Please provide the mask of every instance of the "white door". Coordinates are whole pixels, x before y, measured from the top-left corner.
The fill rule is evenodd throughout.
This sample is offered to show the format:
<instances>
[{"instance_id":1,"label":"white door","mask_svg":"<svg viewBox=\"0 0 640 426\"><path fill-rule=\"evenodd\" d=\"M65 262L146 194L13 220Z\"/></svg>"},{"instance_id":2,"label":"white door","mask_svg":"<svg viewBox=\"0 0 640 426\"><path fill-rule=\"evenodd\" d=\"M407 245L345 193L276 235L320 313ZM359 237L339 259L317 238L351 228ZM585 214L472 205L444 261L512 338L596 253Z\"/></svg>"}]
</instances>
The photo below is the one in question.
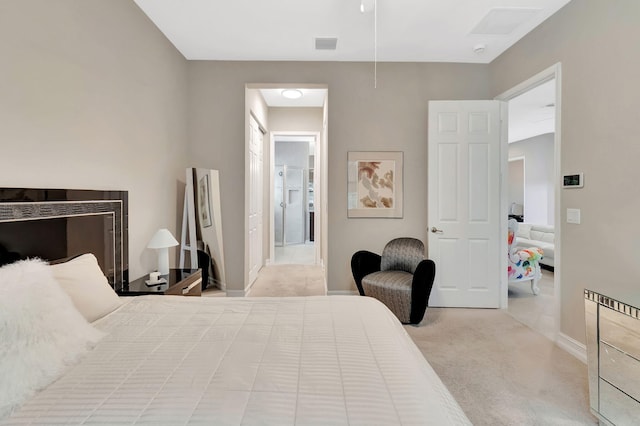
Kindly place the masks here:
<instances>
[{"instance_id":1,"label":"white door","mask_svg":"<svg viewBox=\"0 0 640 426\"><path fill-rule=\"evenodd\" d=\"M304 169L300 168L285 166L285 191L284 196L285 202L284 225L284 244L302 244L305 240L305 207L304 202L305 198L304 177Z\"/></svg>"},{"instance_id":2,"label":"white door","mask_svg":"<svg viewBox=\"0 0 640 426\"><path fill-rule=\"evenodd\" d=\"M256 120L250 115L249 127L250 185L249 206L249 285L255 280L262 265L262 222L263 218L262 205L262 179L263 159L262 155L263 149L263 134Z\"/></svg>"},{"instance_id":3,"label":"white door","mask_svg":"<svg viewBox=\"0 0 640 426\"><path fill-rule=\"evenodd\" d=\"M506 105L499 101L430 101L429 106L428 159L428 220L429 228L428 249L429 257L436 262L436 276L429 302L429 306L495 308L500 307L500 291L502 275L506 275L506 253L501 253L501 202L500 197L501 171L501 140L506 137Z\"/></svg>"},{"instance_id":4,"label":"white door","mask_svg":"<svg viewBox=\"0 0 640 426\"><path fill-rule=\"evenodd\" d=\"M286 166L278 165L274 167L274 185L273 200L274 210L274 245L280 247L284 245L284 215L285 211L284 194L284 171Z\"/></svg>"}]
</instances>

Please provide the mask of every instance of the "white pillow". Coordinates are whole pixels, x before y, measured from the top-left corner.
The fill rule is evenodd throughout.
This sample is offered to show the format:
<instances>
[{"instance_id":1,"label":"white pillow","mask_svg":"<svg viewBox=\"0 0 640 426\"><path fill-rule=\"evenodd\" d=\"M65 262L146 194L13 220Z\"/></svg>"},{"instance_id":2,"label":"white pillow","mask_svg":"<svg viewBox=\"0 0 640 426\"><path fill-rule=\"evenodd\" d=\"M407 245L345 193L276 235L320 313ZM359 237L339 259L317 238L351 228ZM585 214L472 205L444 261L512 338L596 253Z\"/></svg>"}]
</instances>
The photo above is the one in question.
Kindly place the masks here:
<instances>
[{"instance_id":1,"label":"white pillow","mask_svg":"<svg viewBox=\"0 0 640 426\"><path fill-rule=\"evenodd\" d=\"M31 259L10 264L0 268L0 419L6 416L38 390L45 387L57 379L67 367L77 362L83 354L101 338L103 333L93 328L75 308L71 300L53 277L50 265L39 259Z\"/></svg>"},{"instance_id":2,"label":"white pillow","mask_svg":"<svg viewBox=\"0 0 640 426\"><path fill-rule=\"evenodd\" d=\"M120 299L108 282L99 265L94 254L88 253L59 264L51 265L54 276L62 288L71 298L78 311L85 317L87 321L92 322L104 316L118 308L121 304Z\"/></svg>"}]
</instances>

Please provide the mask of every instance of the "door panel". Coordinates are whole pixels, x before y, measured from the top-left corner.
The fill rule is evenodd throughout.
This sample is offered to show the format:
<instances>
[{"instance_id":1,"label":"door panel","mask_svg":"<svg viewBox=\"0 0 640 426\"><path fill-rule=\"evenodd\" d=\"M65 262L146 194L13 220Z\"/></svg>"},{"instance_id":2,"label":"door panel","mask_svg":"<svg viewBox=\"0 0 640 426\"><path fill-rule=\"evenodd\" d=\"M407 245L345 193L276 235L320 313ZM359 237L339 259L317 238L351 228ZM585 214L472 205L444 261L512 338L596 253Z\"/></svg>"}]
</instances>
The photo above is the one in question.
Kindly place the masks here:
<instances>
[{"instance_id":1,"label":"door panel","mask_svg":"<svg viewBox=\"0 0 640 426\"><path fill-rule=\"evenodd\" d=\"M458 146L451 144L444 144L438 147L440 169L438 179L439 193L446 194L450 194L450 196L442 198L439 205L439 213L437 217L444 221L457 221L459 192L458 183L459 170L458 169Z\"/></svg>"},{"instance_id":2,"label":"door panel","mask_svg":"<svg viewBox=\"0 0 640 426\"><path fill-rule=\"evenodd\" d=\"M489 159L489 153L486 145L471 145L469 148L469 173L470 177L469 182L469 220L475 222L483 222L485 223L489 221L489 189L491 173L488 169Z\"/></svg>"},{"instance_id":3,"label":"door panel","mask_svg":"<svg viewBox=\"0 0 640 426\"><path fill-rule=\"evenodd\" d=\"M466 307L499 307L501 277L500 232L500 144L504 129L501 122L501 116L506 110L500 101L431 101L429 105L429 180L428 191L429 255L436 263L437 270L434 285L429 302L429 306Z\"/></svg>"}]
</instances>

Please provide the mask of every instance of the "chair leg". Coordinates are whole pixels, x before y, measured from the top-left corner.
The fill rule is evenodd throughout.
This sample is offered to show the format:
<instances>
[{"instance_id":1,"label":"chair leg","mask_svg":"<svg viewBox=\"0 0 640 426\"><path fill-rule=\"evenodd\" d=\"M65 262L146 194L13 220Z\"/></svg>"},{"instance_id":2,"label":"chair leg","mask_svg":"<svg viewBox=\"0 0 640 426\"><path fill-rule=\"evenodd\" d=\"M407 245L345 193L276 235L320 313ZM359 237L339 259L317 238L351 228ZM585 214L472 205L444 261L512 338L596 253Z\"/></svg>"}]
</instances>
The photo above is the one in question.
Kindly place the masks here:
<instances>
[{"instance_id":1,"label":"chair leg","mask_svg":"<svg viewBox=\"0 0 640 426\"><path fill-rule=\"evenodd\" d=\"M539 279L540 278L535 278L531 280L531 288L532 292L534 295L538 295L540 291L540 289L537 284Z\"/></svg>"}]
</instances>

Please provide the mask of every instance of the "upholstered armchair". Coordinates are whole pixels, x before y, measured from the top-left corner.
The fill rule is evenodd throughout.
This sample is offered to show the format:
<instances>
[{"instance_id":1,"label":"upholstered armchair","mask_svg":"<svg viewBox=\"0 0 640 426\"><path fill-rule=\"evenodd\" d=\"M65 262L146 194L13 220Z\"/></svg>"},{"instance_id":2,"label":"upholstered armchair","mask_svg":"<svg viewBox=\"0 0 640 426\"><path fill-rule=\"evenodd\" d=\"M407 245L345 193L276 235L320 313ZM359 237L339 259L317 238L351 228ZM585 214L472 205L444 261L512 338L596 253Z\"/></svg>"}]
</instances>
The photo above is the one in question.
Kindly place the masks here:
<instances>
[{"instance_id":1,"label":"upholstered armchair","mask_svg":"<svg viewBox=\"0 0 640 426\"><path fill-rule=\"evenodd\" d=\"M527 249L519 249L515 248L514 242L518 227L518 222L514 219L510 219L508 223L508 279L509 283L527 281L531 281L531 289L534 295L538 295L540 290L537 284L542 275L540 263L544 253L542 249L536 247L532 247Z\"/></svg>"},{"instance_id":2,"label":"upholstered armchair","mask_svg":"<svg viewBox=\"0 0 640 426\"><path fill-rule=\"evenodd\" d=\"M354 279L360 295L373 297L385 304L398 318L402 323L419 324L422 320L426 310L435 275L435 264L432 260L424 258L424 245L420 240L413 238L397 238L386 244L381 255L364 250L356 252L351 258L351 267Z\"/></svg>"}]
</instances>

